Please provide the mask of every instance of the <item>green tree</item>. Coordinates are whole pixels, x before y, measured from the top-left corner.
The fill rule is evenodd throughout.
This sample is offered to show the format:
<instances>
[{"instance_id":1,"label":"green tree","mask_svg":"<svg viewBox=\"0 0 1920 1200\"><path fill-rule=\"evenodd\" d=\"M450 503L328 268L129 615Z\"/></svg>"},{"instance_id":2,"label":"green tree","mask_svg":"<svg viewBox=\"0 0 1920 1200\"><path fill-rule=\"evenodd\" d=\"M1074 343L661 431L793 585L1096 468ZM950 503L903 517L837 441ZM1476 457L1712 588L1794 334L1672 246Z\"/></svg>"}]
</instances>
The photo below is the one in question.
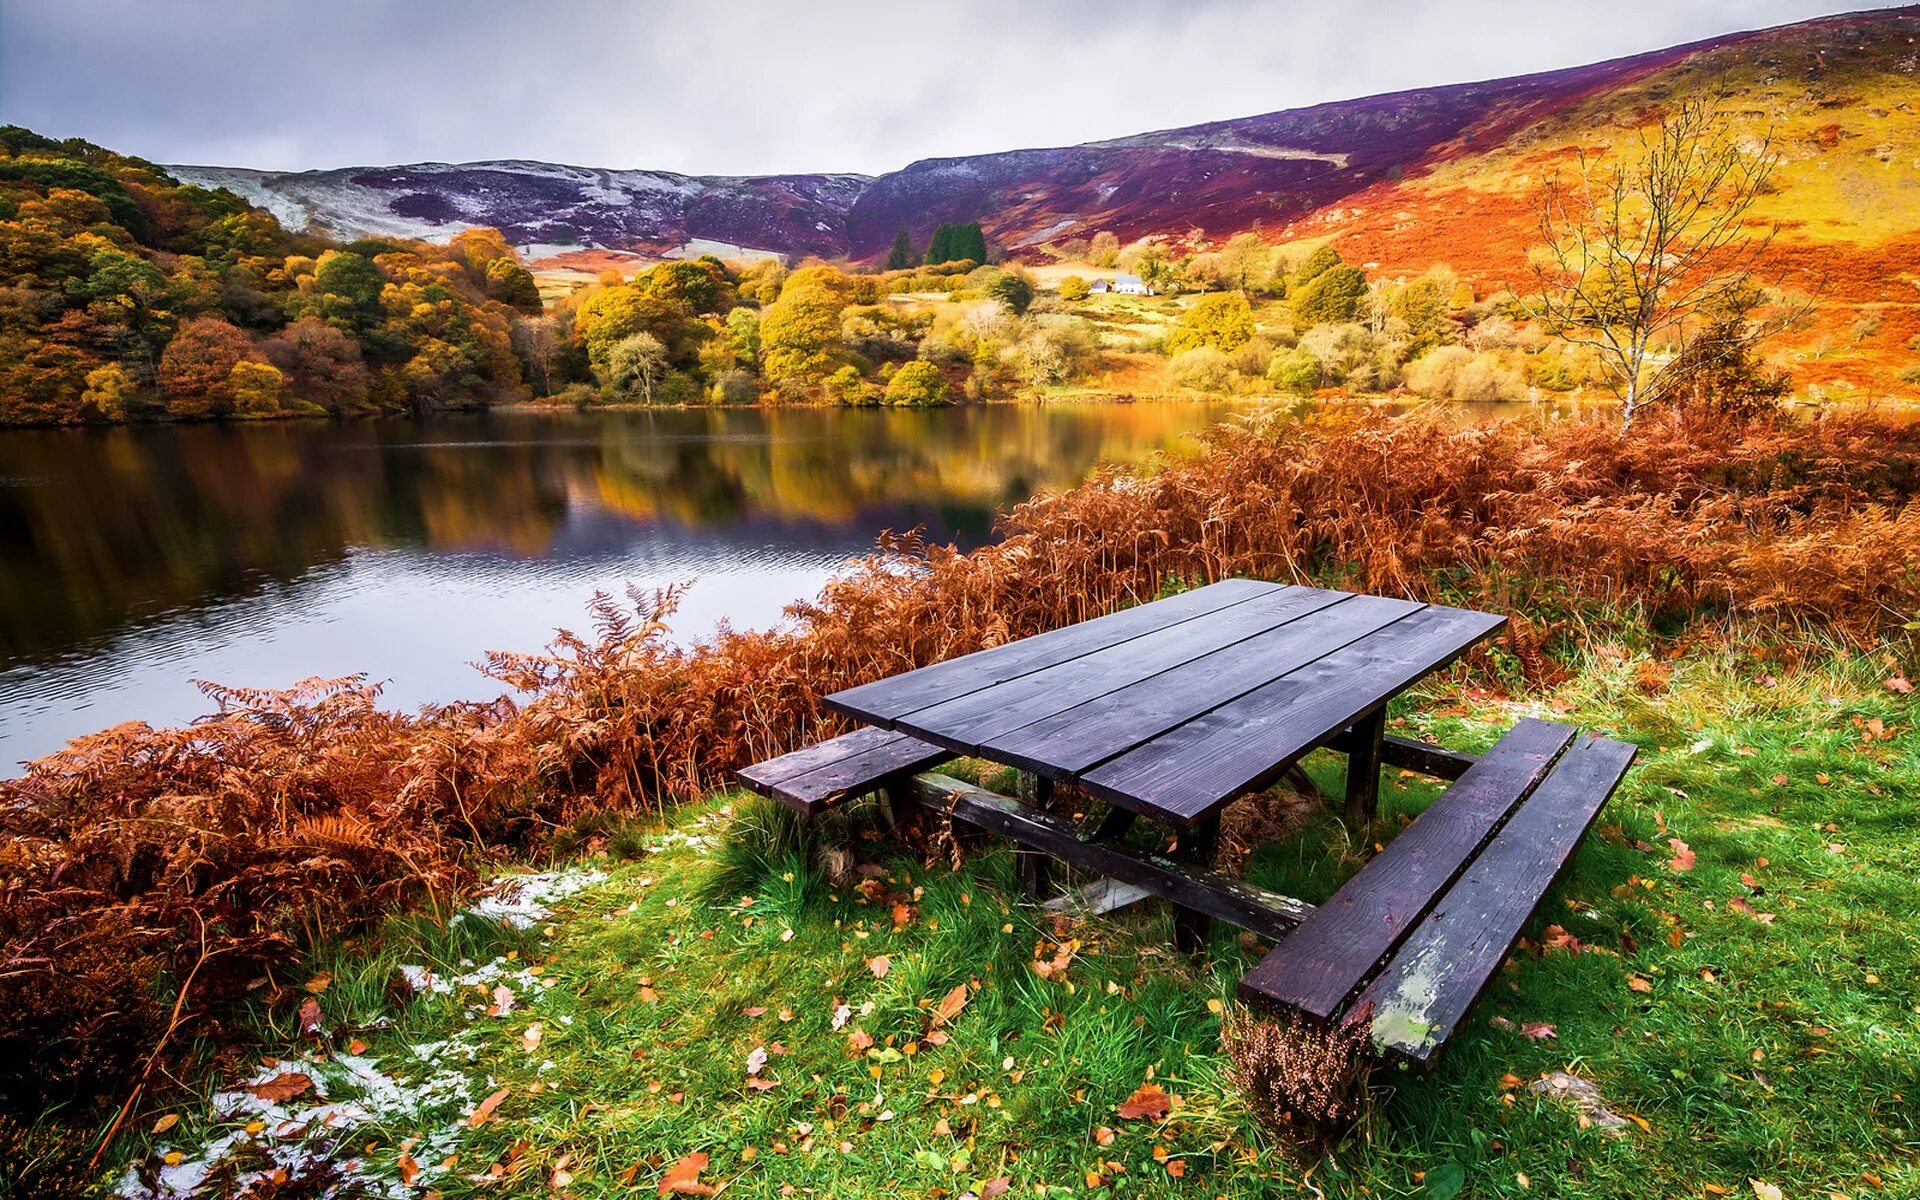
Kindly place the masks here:
<instances>
[{"instance_id":1,"label":"green tree","mask_svg":"<svg viewBox=\"0 0 1920 1200\"><path fill-rule=\"evenodd\" d=\"M1275 353L1269 363L1266 372L1267 380L1280 391L1302 396L1312 395L1321 383L1321 368L1318 360L1308 351L1296 348Z\"/></svg>"},{"instance_id":2,"label":"green tree","mask_svg":"<svg viewBox=\"0 0 1920 1200\"><path fill-rule=\"evenodd\" d=\"M1343 265L1345 261L1330 243L1315 249L1292 275L1290 281L1291 287L1295 289L1302 287L1330 269Z\"/></svg>"},{"instance_id":3,"label":"green tree","mask_svg":"<svg viewBox=\"0 0 1920 1200\"><path fill-rule=\"evenodd\" d=\"M941 405L951 402L950 389L944 376L934 364L919 359L901 365L888 382L885 392L885 400L888 405L921 407Z\"/></svg>"},{"instance_id":4,"label":"green tree","mask_svg":"<svg viewBox=\"0 0 1920 1200\"><path fill-rule=\"evenodd\" d=\"M905 226L900 226L887 256L886 264L887 270L901 270L911 268L915 262L910 234Z\"/></svg>"},{"instance_id":5,"label":"green tree","mask_svg":"<svg viewBox=\"0 0 1920 1200\"><path fill-rule=\"evenodd\" d=\"M542 302L535 277L526 267L511 257L495 259L487 264L485 274L488 295L493 299L526 313L537 314L542 310Z\"/></svg>"},{"instance_id":6,"label":"green tree","mask_svg":"<svg viewBox=\"0 0 1920 1200\"><path fill-rule=\"evenodd\" d=\"M329 322L355 332L362 331L379 320L381 292L386 283L386 276L371 259L348 251L329 251L321 256L316 265L314 275L316 289L320 295L320 316Z\"/></svg>"},{"instance_id":7,"label":"green tree","mask_svg":"<svg viewBox=\"0 0 1920 1200\"><path fill-rule=\"evenodd\" d=\"M984 264L989 256L982 226L977 221L965 223L941 223L934 231L925 259L926 265L936 265L949 262L966 261Z\"/></svg>"},{"instance_id":8,"label":"green tree","mask_svg":"<svg viewBox=\"0 0 1920 1200\"><path fill-rule=\"evenodd\" d=\"M1303 326L1352 321L1358 314L1367 292L1367 281L1364 273L1357 268L1343 264L1334 266L1316 275L1305 286L1293 291L1292 304L1296 324Z\"/></svg>"},{"instance_id":9,"label":"green tree","mask_svg":"<svg viewBox=\"0 0 1920 1200\"><path fill-rule=\"evenodd\" d=\"M1175 355L1201 346L1229 353L1247 344L1254 337L1255 328L1251 308L1244 294L1237 292L1210 293L1202 297L1182 314L1166 341L1168 351Z\"/></svg>"},{"instance_id":10,"label":"green tree","mask_svg":"<svg viewBox=\"0 0 1920 1200\"><path fill-rule=\"evenodd\" d=\"M982 290L986 296L1005 304L1009 310L1017 316L1025 313L1032 302L1034 291L1031 281L1020 271L998 271L985 284Z\"/></svg>"}]
</instances>

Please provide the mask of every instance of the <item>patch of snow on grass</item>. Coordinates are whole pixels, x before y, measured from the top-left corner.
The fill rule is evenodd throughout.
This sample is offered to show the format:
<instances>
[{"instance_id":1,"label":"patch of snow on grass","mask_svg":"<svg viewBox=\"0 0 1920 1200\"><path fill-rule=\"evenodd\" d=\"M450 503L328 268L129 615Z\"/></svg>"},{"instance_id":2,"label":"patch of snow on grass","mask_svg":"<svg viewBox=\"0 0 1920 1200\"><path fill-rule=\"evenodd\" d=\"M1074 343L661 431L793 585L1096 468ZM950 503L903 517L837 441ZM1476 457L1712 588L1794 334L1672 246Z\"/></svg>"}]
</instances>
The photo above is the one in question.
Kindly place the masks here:
<instances>
[{"instance_id":1,"label":"patch of snow on grass","mask_svg":"<svg viewBox=\"0 0 1920 1200\"><path fill-rule=\"evenodd\" d=\"M571 869L559 871L507 877L495 883L490 894L484 896L460 915L504 923L518 929L527 929L551 915L551 906L606 881L607 876L604 871Z\"/></svg>"}]
</instances>

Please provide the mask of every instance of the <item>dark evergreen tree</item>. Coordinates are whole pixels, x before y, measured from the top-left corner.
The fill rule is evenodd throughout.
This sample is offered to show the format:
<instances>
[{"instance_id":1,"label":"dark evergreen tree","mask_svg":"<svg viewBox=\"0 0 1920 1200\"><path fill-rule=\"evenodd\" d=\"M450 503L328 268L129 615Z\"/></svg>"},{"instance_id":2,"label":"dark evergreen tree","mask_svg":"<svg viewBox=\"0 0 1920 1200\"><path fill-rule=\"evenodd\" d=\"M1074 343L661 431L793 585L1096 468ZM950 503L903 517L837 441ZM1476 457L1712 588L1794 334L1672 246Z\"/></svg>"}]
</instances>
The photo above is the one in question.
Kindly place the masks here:
<instances>
[{"instance_id":1,"label":"dark evergreen tree","mask_svg":"<svg viewBox=\"0 0 1920 1200\"><path fill-rule=\"evenodd\" d=\"M911 267L914 263L913 248L908 230L903 225L898 231L890 249L886 262L886 269L891 270L902 270Z\"/></svg>"},{"instance_id":2,"label":"dark evergreen tree","mask_svg":"<svg viewBox=\"0 0 1920 1200\"><path fill-rule=\"evenodd\" d=\"M925 258L926 265L937 265L951 260L955 256L951 253L953 238L953 226L943 222L936 227L930 239Z\"/></svg>"},{"instance_id":3,"label":"dark evergreen tree","mask_svg":"<svg viewBox=\"0 0 1920 1200\"><path fill-rule=\"evenodd\" d=\"M982 227L978 221L956 227L953 258L968 259L980 264L985 264L988 260L986 243Z\"/></svg>"}]
</instances>

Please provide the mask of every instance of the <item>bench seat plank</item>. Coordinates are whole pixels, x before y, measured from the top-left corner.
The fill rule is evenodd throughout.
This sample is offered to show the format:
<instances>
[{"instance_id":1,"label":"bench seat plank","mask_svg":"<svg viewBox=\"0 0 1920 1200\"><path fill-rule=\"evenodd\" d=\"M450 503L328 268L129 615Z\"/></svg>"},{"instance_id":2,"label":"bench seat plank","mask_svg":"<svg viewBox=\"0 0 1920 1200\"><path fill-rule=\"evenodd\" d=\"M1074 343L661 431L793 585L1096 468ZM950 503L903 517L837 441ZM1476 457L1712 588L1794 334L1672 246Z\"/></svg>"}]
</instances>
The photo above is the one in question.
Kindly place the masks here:
<instances>
[{"instance_id":1,"label":"bench seat plank","mask_svg":"<svg viewBox=\"0 0 1920 1200\"><path fill-rule=\"evenodd\" d=\"M1351 1015L1367 1017L1375 1047L1423 1063L1432 1058L1492 978L1525 924L1632 763L1636 748L1604 737L1576 742L1392 956L1391 960L1355 1002Z\"/></svg>"},{"instance_id":2,"label":"bench seat plank","mask_svg":"<svg viewBox=\"0 0 1920 1200\"><path fill-rule=\"evenodd\" d=\"M905 734L868 727L743 769L735 776L753 790L806 813L871 790L889 781L948 761L952 753Z\"/></svg>"},{"instance_id":3,"label":"bench seat plank","mask_svg":"<svg viewBox=\"0 0 1920 1200\"><path fill-rule=\"evenodd\" d=\"M1515 806L1531 793L1577 733L1569 726L1526 718L1517 724L1378 854L1239 982L1241 998L1259 1006L1298 1010L1322 1019L1329 1019L1430 910Z\"/></svg>"}]
</instances>

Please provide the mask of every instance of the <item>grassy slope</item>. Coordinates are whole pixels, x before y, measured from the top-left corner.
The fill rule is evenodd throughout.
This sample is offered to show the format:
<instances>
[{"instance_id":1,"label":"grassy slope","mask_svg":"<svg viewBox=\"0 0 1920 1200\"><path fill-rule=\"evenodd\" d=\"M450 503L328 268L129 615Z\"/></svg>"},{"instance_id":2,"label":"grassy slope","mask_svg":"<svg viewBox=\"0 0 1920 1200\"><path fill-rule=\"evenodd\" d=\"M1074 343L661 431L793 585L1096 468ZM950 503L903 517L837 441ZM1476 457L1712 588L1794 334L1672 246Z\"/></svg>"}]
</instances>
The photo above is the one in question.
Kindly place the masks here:
<instances>
[{"instance_id":1,"label":"grassy slope","mask_svg":"<svg viewBox=\"0 0 1920 1200\"><path fill-rule=\"evenodd\" d=\"M1289 232L1303 236L1336 232L1342 253L1391 274L1416 273L1435 261L1447 261L1489 291L1528 281L1524 254L1537 237L1537 188L1546 174L1574 170L1576 146L1598 153L1635 144L1639 129L1676 95L1719 94L1742 134L1755 143L1770 133L1781 159L1775 191L1755 207L1755 223L1782 226L1773 257L1780 277L1823 298L1811 326L1782 341L1781 361L1794 369L1798 382L1842 399L1911 394L1914 386L1899 376L1916 361L1910 342L1920 330L1920 130L1910 112L1920 68L1912 14L1885 17L1866 37L1846 40L1815 26L1784 30L1779 36L1705 51L1676 67L1587 98L1567 111L1492 147L1462 145L1403 181L1378 185Z\"/></svg>"},{"instance_id":2,"label":"grassy slope","mask_svg":"<svg viewBox=\"0 0 1920 1200\"><path fill-rule=\"evenodd\" d=\"M978 852L958 871L895 858L873 832L853 844L909 909L896 929L894 899L829 888L795 854L766 851L767 809L736 795L683 811L666 832L616 836L609 878L527 933L397 919L381 937L319 957L327 1018L366 1043L365 1059L414 1086L440 1074L441 1098L317 1136L395 1187L403 1147L425 1167L417 1188L446 1194L650 1194L665 1165L696 1150L712 1157L704 1178L742 1196L954 1195L1004 1175L1019 1195L1083 1193L1093 1182L1124 1196L1425 1195L1418 1173L1460 1163L1471 1195L1696 1196L1764 1180L1792 1195L1920 1195L1914 1114L1920 1110L1920 908L1910 884L1920 866L1920 745L1910 705L1882 687L1885 664L1853 658L1771 679L1764 663L1701 660L1661 672L1624 656L1598 657L1539 710L1623 733L1646 754L1509 967L1432 1078L1386 1075L1365 1134L1306 1171L1261 1140L1225 1082L1213 1002L1228 996L1249 955L1225 933L1203 969L1169 953L1164 911L1154 904L1058 933L1012 901L1010 855ZM1317 813L1296 836L1256 852L1249 876L1320 899L1359 863L1333 819ZM426 962L446 976L509 951L541 973L511 983L517 1006L503 1018L479 1017L480 989L396 1003L387 988L395 964ZM1406 727L1462 747L1487 742L1522 709L1446 691L1407 705ZM1611 1139L1521 1083L1561 1067L1593 1079L1613 1109L1645 1123ZM145 1163L227 1133L275 1145L276 1120L254 1136L192 1104L177 1127L136 1149ZM295 1038L297 988L251 1014L261 1055L295 1058L315 1045ZM1114 1107L1149 1077L1185 1098L1169 1123L1120 1120ZM962 984L974 989L942 1046L927 1036L934 1004ZM1063 982L1030 970L1060 935L1082 940ZM1433 794L1405 780L1384 798L1395 824ZM493 1121L473 1130L460 1116L494 1090L508 1089ZM424 1066L408 1047L451 1039L474 1049ZM1546 924L1561 924L1588 949L1539 951ZM777 1088L750 1090L747 1057L760 1047ZM1669 836L1691 844L1695 866L1674 871ZM1523 1037L1524 1022L1551 1023L1552 1038ZM864 1055L849 1041L856 1029L876 1041ZM505 1184L473 1182L500 1162ZM285 1067L228 1068L268 1078Z\"/></svg>"}]
</instances>

